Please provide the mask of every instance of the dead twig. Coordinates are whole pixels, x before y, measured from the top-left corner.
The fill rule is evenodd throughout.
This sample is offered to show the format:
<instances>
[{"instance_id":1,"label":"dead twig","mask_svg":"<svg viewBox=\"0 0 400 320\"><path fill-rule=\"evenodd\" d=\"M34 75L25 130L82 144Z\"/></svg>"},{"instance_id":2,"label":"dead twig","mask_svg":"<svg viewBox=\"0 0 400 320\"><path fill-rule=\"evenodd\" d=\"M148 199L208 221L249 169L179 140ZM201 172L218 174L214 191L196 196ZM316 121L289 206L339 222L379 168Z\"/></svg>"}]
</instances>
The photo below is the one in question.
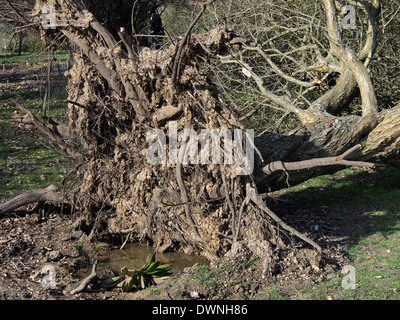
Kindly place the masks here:
<instances>
[{"instance_id":1,"label":"dead twig","mask_svg":"<svg viewBox=\"0 0 400 320\"><path fill-rule=\"evenodd\" d=\"M119 250L123 250L123 249L128 241L132 233L130 232L129 232L125 240L119 249Z\"/></svg>"},{"instance_id":2,"label":"dead twig","mask_svg":"<svg viewBox=\"0 0 400 320\"><path fill-rule=\"evenodd\" d=\"M92 268L92 271L90 275L84 279L78 287L70 292L71 295L81 292L97 277L96 271L97 261L94 261Z\"/></svg>"}]
</instances>

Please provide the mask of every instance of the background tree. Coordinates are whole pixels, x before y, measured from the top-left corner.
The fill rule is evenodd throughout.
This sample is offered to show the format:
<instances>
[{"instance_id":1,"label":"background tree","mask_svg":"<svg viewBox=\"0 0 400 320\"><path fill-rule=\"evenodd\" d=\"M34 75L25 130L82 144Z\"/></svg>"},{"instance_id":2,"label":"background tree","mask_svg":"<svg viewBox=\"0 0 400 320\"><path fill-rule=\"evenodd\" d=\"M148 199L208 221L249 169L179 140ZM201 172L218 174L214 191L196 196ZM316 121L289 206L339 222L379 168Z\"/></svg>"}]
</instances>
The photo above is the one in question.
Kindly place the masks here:
<instances>
[{"instance_id":1,"label":"background tree","mask_svg":"<svg viewBox=\"0 0 400 320\"><path fill-rule=\"evenodd\" d=\"M23 44L24 32L28 27L29 21L26 17L32 9L35 1L18 1L2 0L0 3L0 23L10 26L13 33L13 39L17 34L18 38L18 54L21 55L22 51Z\"/></svg>"}]
</instances>

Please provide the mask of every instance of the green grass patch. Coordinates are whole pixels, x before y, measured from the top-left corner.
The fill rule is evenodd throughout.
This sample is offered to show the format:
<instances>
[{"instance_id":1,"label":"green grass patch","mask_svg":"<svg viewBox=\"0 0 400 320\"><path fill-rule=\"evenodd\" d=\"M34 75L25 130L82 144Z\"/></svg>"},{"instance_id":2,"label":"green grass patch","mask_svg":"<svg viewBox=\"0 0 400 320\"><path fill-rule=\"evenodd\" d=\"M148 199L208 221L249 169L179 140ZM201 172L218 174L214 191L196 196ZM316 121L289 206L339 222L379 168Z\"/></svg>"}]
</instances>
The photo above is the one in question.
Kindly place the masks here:
<instances>
[{"instance_id":1,"label":"green grass patch","mask_svg":"<svg viewBox=\"0 0 400 320\"><path fill-rule=\"evenodd\" d=\"M15 63L26 63L27 59L30 66L36 65L40 62L47 62L49 58L48 51L43 51L39 53L33 53L29 52L23 53L20 55L13 53L6 53L0 55L1 63ZM60 50L54 52L54 56L56 60L61 61L68 61L70 58L70 54L65 51Z\"/></svg>"},{"instance_id":2,"label":"green grass patch","mask_svg":"<svg viewBox=\"0 0 400 320\"><path fill-rule=\"evenodd\" d=\"M379 167L373 172L354 167L343 170L335 174L322 176L312 179L297 186L278 192L278 194L287 196L292 203L296 203L301 210L306 210L334 220L348 238L348 243L345 250L348 260L347 264L355 267L355 288L343 289L342 282L346 276L339 271L336 275L318 284L302 285L299 289L300 295L306 299L325 299L329 297L333 299L359 300L364 299L400 299L400 169L388 167Z\"/></svg>"},{"instance_id":3,"label":"green grass patch","mask_svg":"<svg viewBox=\"0 0 400 320\"><path fill-rule=\"evenodd\" d=\"M221 299L229 299L235 287L239 287L246 284L242 276L242 271L256 264L259 258L255 256L248 261L241 263L235 263L226 258L222 258L215 262L215 267L213 268L203 265L197 265L192 268L194 272L190 278L210 292L210 294Z\"/></svg>"},{"instance_id":4,"label":"green grass patch","mask_svg":"<svg viewBox=\"0 0 400 320\"><path fill-rule=\"evenodd\" d=\"M56 147L52 146L46 138L36 136L28 132L23 131L10 121L13 112L16 108L7 100L11 97L16 98L23 106L36 112L40 109L41 101L40 97L37 92L16 92L0 94L0 129L2 133L0 137L0 199L6 199L17 195L26 190L46 187L51 184L59 186L63 176L67 174L69 170L70 162L62 156L60 152Z\"/></svg>"}]
</instances>

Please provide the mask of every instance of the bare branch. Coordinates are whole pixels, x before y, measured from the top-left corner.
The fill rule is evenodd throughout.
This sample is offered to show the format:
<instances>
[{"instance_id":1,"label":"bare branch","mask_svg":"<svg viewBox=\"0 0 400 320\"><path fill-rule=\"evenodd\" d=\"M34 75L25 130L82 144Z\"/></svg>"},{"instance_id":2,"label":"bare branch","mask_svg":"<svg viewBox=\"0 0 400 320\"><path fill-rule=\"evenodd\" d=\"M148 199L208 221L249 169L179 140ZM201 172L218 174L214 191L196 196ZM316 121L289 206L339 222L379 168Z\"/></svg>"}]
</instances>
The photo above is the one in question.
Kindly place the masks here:
<instances>
[{"instance_id":1,"label":"bare branch","mask_svg":"<svg viewBox=\"0 0 400 320\"><path fill-rule=\"evenodd\" d=\"M308 82L302 81L284 73L272 60L260 47L256 46L257 47L245 46L245 49L258 52L268 63L276 73L284 79L297 85L305 87L311 87L317 84L319 84L322 82L318 79L317 79L311 82ZM304 49L298 48L296 49L298 50L302 50Z\"/></svg>"},{"instance_id":2,"label":"bare branch","mask_svg":"<svg viewBox=\"0 0 400 320\"><path fill-rule=\"evenodd\" d=\"M266 88L265 88L263 79L254 72L252 70L251 66L247 63L242 60L234 59L229 59L229 57L220 57L222 63L235 63L240 65L244 68L242 69L244 73L252 78L256 83L262 95L268 99L269 101L274 103L284 108L285 109L295 113L295 114L300 115L303 111L284 98L276 95Z\"/></svg>"},{"instance_id":3,"label":"bare branch","mask_svg":"<svg viewBox=\"0 0 400 320\"><path fill-rule=\"evenodd\" d=\"M64 201L62 195L58 192L58 188L53 185L51 185L46 188L34 190L23 193L5 202L0 204L0 217L15 210L21 207L32 203L48 201L52 202L56 202L60 203Z\"/></svg>"},{"instance_id":4,"label":"bare branch","mask_svg":"<svg viewBox=\"0 0 400 320\"><path fill-rule=\"evenodd\" d=\"M362 101L363 116L376 113L378 112L378 104L373 84L367 70L364 65L350 48L344 46L341 39L334 0L323 0L327 22L327 26L328 34L326 35L329 40L332 54L342 61L345 65L352 73L359 87Z\"/></svg>"},{"instance_id":5,"label":"bare branch","mask_svg":"<svg viewBox=\"0 0 400 320\"><path fill-rule=\"evenodd\" d=\"M344 158L356 150L360 149L362 145L356 145L341 155L336 157L330 157L313 159L301 161L293 162L289 162L275 161L270 163L263 168L263 172L268 175L272 174L274 172L282 170L285 171L293 171L305 169L310 169L315 167L324 166L340 165L353 166L358 166L370 168L374 168L376 165L372 163L366 162L345 160Z\"/></svg>"},{"instance_id":6,"label":"bare branch","mask_svg":"<svg viewBox=\"0 0 400 320\"><path fill-rule=\"evenodd\" d=\"M30 21L17 9L16 8L9 0L6 0L7 3L11 10L17 15L19 19L21 19L23 23L28 24L30 24Z\"/></svg>"},{"instance_id":7,"label":"bare branch","mask_svg":"<svg viewBox=\"0 0 400 320\"><path fill-rule=\"evenodd\" d=\"M332 45L332 51L338 58L344 62L347 67L351 70L354 77L357 82L360 91L362 102L362 106L363 116L366 116L370 114L374 114L378 113L378 104L373 83L367 70L364 65L359 59L355 53L351 49L344 47L342 43L328 36L328 38Z\"/></svg>"},{"instance_id":8,"label":"bare branch","mask_svg":"<svg viewBox=\"0 0 400 320\"><path fill-rule=\"evenodd\" d=\"M380 0L374 0L373 9L363 0L363 5L368 14L368 19L369 21L367 33L367 38L363 48L358 55L358 56L361 61L365 61L364 64L367 68L376 50L378 44L377 37L377 30L375 21L377 17L380 10Z\"/></svg>"}]
</instances>

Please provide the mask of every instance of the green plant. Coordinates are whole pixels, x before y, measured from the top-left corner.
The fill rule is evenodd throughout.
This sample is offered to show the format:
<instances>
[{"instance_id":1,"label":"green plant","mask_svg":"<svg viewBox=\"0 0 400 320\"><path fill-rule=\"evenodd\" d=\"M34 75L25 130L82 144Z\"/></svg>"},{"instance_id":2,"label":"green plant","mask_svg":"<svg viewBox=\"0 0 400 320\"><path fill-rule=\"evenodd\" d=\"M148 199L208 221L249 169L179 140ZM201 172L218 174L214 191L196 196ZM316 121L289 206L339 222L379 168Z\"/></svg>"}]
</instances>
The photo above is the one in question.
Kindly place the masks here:
<instances>
[{"instance_id":1,"label":"green plant","mask_svg":"<svg viewBox=\"0 0 400 320\"><path fill-rule=\"evenodd\" d=\"M169 264L160 265L160 261L155 261L155 257L156 253L154 253L146 263L139 269L133 270L129 270L126 266L121 269L122 275L110 278L102 281L101 285L106 288L110 288L115 287L118 283L122 282L122 290L125 292L131 292L136 291L147 288L155 284L154 278L159 278L168 276L172 274L170 271L173 266Z\"/></svg>"},{"instance_id":2,"label":"green plant","mask_svg":"<svg viewBox=\"0 0 400 320\"><path fill-rule=\"evenodd\" d=\"M222 271L213 270L208 267L209 266L202 265L198 265L192 268L195 272L193 275L193 279L199 284L204 286L209 289L214 290L215 290L220 287L219 279L223 277Z\"/></svg>"},{"instance_id":3,"label":"green plant","mask_svg":"<svg viewBox=\"0 0 400 320\"><path fill-rule=\"evenodd\" d=\"M100 245L96 245L91 253L88 252L84 247L84 241L82 240L77 243L73 245L73 249L72 258L69 259L72 263L75 266L80 267L84 267L88 265L93 263L93 259L94 257L99 251L101 247Z\"/></svg>"}]
</instances>

